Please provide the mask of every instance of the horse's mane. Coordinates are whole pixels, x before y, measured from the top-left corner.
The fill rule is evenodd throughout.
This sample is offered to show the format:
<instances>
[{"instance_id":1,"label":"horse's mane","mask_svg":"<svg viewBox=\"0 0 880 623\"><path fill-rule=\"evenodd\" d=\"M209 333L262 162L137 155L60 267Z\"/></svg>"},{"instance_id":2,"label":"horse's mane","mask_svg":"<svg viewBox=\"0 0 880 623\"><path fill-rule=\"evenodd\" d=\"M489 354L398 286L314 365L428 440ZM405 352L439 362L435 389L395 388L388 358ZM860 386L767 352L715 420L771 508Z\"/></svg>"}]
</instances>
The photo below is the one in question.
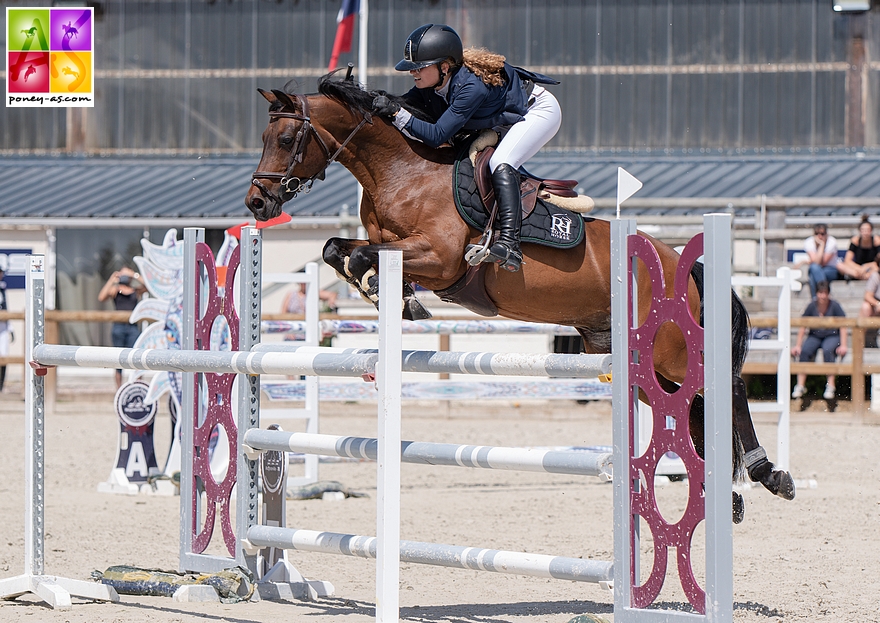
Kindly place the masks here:
<instances>
[{"instance_id":1,"label":"horse's mane","mask_svg":"<svg viewBox=\"0 0 880 623\"><path fill-rule=\"evenodd\" d=\"M402 97L388 93L383 90L367 90L353 80L345 80L333 79L334 75L341 70L336 70L321 77L318 82L318 90L319 94L342 103L350 109L363 115L372 114L372 103L375 97L383 95L396 102L406 109L417 118L427 121L434 121L425 111L406 102Z\"/></svg>"}]
</instances>

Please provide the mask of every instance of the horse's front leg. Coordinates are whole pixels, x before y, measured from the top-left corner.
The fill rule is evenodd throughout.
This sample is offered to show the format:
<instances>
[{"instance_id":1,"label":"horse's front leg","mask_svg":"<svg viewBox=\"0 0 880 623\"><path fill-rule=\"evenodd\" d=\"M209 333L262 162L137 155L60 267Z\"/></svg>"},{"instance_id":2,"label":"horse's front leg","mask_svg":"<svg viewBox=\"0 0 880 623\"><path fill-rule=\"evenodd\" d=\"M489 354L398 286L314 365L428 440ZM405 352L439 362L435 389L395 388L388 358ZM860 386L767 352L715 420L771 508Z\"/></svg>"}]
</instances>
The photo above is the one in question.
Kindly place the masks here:
<instances>
[{"instance_id":1,"label":"horse's front leg","mask_svg":"<svg viewBox=\"0 0 880 623\"><path fill-rule=\"evenodd\" d=\"M358 280L354 278L348 270L349 257L356 248L369 245L369 241L356 239L344 239L334 237L327 241L323 249L322 256L325 263L335 269L339 278L360 289Z\"/></svg>"},{"instance_id":2,"label":"horse's front leg","mask_svg":"<svg viewBox=\"0 0 880 623\"><path fill-rule=\"evenodd\" d=\"M325 244L322 255L324 262L335 269L337 276L342 280L350 284L368 302L372 302L367 296L366 292L361 288L360 281L352 275L348 267L351 254L357 247L365 246L369 244L367 240L351 239L331 238Z\"/></svg>"},{"instance_id":3,"label":"horse's front leg","mask_svg":"<svg viewBox=\"0 0 880 623\"><path fill-rule=\"evenodd\" d=\"M339 278L345 281L355 288L366 301L372 303L378 308L378 278L372 264L378 264L378 251L371 251L358 254L353 271L351 264L351 256L358 249L370 246L368 241L336 238L331 238L325 245L323 252L323 258L326 263L335 269ZM403 318L410 320L429 319L432 315L418 300L411 284L404 279L403 284ZM368 269L363 269L363 262L369 262ZM368 259L375 256L375 261Z\"/></svg>"},{"instance_id":4,"label":"horse's front leg","mask_svg":"<svg viewBox=\"0 0 880 623\"><path fill-rule=\"evenodd\" d=\"M732 385L733 401L734 425L739 433L745 453L745 466L752 482L761 482L770 492L787 500L792 500L795 496L795 485L790 473L778 469L767 458L765 450L759 444L749 410L745 385L742 379L738 376L734 376Z\"/></svg>"},{"instance_id":5,"label":"horse's front leg","mask_svg":"<svg viewBox=\"0 0 880 623\"><path fill-rule=\"evenodd\" d=\"M441 279L452 279L461 261L445 261L439 256L435 247L432 247L424 240L416 236L384 243L361 246L353 250L349 258L347 268L350 274L359 281L360 289L365 292L368 298L378 306L378 293L379 283L377 273L379 250L401 250L404 256L404 272L409 278L434 280ZM413 320L430 318L431 314L418 300L412 287L405 278L403 295L404 301L403 318Z\"/></svg>"}]
</instances>

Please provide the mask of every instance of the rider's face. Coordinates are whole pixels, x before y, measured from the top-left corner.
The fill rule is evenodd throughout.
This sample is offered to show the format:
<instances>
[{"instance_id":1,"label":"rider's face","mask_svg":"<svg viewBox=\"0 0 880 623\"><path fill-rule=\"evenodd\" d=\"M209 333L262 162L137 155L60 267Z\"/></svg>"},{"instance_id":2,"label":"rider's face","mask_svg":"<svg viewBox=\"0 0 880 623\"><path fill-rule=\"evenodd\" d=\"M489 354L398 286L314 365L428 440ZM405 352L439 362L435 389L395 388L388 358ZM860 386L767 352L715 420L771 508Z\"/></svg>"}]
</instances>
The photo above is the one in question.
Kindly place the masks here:
<instances>
[{"instance_id":1,"label":"rider's face","mask_svg":"<svg viewBox=\"0 0 880 623\"><path fill-rule=\"evenodd\" d=\"M440 72L438 64L432 64L432 65L419 69L415 69L410 71L415 83L416 88L424 89L442 85L437 84L440 80Z\"/></svg>"}]
</instances>

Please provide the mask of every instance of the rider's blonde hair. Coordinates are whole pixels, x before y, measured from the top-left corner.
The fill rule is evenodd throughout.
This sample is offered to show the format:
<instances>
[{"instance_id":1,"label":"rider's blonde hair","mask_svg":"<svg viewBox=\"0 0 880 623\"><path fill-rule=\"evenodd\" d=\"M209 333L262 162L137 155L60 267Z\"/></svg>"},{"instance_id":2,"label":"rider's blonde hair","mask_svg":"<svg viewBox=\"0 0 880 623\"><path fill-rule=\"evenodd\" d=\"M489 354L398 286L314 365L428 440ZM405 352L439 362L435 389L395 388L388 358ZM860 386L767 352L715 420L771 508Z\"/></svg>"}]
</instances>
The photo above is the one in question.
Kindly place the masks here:
<instances>
[{"instance_id":1,"label":"rider's blonde hair","mask_svg":"<svg viewBox=\"0 0 880 623\"><path fill-rule=\"evenodd\" d=\"M505 79L504 65L506 58L502 55L491 52L483 48L468 48L463 51L463 65L483 80L484 83L490 86L499 86L503 84Z\"/></svg>"}]
</instances>

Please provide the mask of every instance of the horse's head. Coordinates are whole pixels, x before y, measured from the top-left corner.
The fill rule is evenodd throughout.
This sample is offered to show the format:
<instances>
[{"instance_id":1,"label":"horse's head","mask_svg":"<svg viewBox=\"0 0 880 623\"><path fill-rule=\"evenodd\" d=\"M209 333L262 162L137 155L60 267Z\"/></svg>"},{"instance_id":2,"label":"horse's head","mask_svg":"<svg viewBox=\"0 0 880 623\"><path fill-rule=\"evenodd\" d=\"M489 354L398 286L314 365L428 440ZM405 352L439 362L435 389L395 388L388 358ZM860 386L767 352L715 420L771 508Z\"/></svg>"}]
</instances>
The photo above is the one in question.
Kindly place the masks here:
<instances>
[{"instance_id":1,"label":"horse's head","mask_svg":"<svg viewBox=\"0 0 880 623\"><path fill-rule=\"evenodd\" d=\"M245 203L258 220L263 221L276 217L281 211L283 203L293 198L302 190L307 191L316 179L323 179L325 169L339 154L331 155L324 141L311 123L308 100L305 96L291 95L279 90L268 92L258 88L259 93L270 103L269 113L270 121L262 135L263 149L261 160L252 177L252 186L246 196ZM313 138L321 149L307 149Z\"/></svg>"}]
</instances>

